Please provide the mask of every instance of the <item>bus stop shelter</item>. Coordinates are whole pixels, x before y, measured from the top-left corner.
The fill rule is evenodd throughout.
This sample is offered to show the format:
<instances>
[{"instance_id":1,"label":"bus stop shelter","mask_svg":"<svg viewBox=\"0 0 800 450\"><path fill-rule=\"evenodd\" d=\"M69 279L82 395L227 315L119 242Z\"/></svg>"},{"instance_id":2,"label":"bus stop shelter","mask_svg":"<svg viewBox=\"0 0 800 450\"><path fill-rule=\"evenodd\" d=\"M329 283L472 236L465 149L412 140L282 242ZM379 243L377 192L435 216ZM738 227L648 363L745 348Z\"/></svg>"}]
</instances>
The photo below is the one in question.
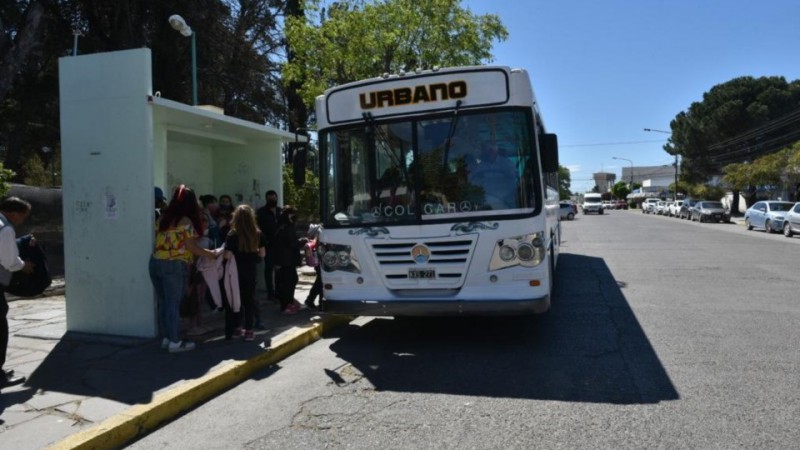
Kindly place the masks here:
<instances>
[{"instance_id":1,"label":"bus stop shelter","mask_svg":"<svg viewBox=\"0 0 800 450\"><path fill-rule=\"evenodd\" d=\"M59 70L67 330L87 333L148 338L157 336L156 304L148 272L148 261L153 247L155 218L153 186L162 187L168 198L174 185L187 184L199 194L231 195L235 201L260 207L265 190L274 189L282 199L282 151L284 143L298 140L297 135L279 129L226 116L213 108L196 107L161 98L152 85L151 51L147 48L60 58Z\"/></svg>"}]
</instances>

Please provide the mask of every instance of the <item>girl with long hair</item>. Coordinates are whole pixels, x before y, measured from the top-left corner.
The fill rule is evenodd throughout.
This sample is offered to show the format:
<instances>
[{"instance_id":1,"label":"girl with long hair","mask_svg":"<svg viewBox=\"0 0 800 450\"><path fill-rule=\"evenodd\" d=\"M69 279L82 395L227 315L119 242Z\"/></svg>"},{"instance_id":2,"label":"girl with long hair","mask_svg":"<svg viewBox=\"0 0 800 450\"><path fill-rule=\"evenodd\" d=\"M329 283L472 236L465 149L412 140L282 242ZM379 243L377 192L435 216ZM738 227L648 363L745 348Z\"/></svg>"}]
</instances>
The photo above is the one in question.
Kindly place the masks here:
<instances>
[{"instance_id":1,"label":"girl with long hair","mask_svg":"<svg viewBox=\"0 0 800 450\"><path fill-rule=\"evenodd\" d=\"M266 240L257 225L254 210L248 205L240 205L234 210L231 222L231 227L225 243L225 259L235 258L238 275L238 279L241 302L241 312L243 316L244 336L245 341L254 341L254 333L253 329L256 316L255 292L256 288L257 264L266 255ZM229 330L231 322L229 315L234 314L230 307L226 307L226 339L230 338L233 330Z\"/></svg>"},{"instance_id":2,"label":"girl with long hair","mask_svg":"<svg viewBox=\"0 0 800 450\"><path fill-rule=\"evenodd\" d=\"M201 218L201 211L195 192L183 184L174 189L170 202L159 218L156 234L155 247L149 263L149 274L155 290L158 307L159 331L162 338L162 347L172 353L193 350L196 344L180 339L180 317L179 310L187 285L190 267L196 257L216 258L218 252L205 249L198 245L198 240L203 236L204 228Z\"/></svg>"}]
</instances>

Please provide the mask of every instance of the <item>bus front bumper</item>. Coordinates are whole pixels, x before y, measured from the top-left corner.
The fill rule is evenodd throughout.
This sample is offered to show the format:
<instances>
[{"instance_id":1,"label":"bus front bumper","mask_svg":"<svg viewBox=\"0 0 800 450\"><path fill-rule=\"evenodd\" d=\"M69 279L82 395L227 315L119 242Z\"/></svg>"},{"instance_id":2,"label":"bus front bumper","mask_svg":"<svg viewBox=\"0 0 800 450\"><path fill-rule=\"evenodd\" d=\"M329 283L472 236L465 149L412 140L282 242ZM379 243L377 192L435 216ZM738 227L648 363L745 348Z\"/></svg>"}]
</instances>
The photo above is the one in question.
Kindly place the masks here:
<instances>
[{"instance_id":1,"label":"bus front bumper","mask_svg":"<svg viewBox=\"0 0 800 450\"><path fill-rule=\"evenodd\" d=\"M550 296L539 297L539 298L515 300L413 300L369 301L353 301L321 300L321 311L325 313L358 316L447 316L470 315L528 315L545 313L550 308Z\"/></svg>"}]
</instances>

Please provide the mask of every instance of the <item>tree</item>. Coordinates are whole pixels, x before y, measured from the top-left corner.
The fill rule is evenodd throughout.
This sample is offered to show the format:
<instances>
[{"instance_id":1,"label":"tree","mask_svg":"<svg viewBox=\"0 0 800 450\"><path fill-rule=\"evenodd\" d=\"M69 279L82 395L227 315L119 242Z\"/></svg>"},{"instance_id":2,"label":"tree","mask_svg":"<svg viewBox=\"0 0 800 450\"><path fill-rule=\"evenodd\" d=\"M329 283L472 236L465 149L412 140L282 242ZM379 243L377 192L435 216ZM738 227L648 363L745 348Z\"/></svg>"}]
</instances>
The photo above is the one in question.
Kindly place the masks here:
<instances>
[{"instance_id":1,"label":"tree","mask_svg":"<svg viewBox=\"0 0 800 450\"><path fill-rule=\"evenodd\" d=\"M298 211L299 220L310 223L315 223L319 222L319 209L320 205L319 196L320 188L319 179L311 170L307 169L305 174L306 178L305 184L301 187L296 186L293 182L293 168L289 165L283 165L283 185L284 203L295 206Z\"/></svg>"},{"instance_id":2,"label":"tree","mask_svg":"<svg viewBox=\"0 0 800 450\"><path fill-rule=\"evenodd\" d=\"M6 195L10 189L9 183L16 174L11 170L4 168L2 163L0 163L0 198Z\"/></svg>"},{"instance_id":3,"label":"tree","mask_svg":"<svg viewBox=\"0 0 800 450\"><path fill-rule=\"evenodd\" d=\"M623 181L615 183L611 190L612 194L617 198L622 199L626 199L631 192L628 187L628 183Z\"/></svg>"},{"instance_id":4,"label":"tree","mask_svg":"<svg viewBox=\"0 0 800 450\"><path fill-rule=\"evenodd\" d=\"M508 34L497 15L490 14L477 16L460 6L460 0L431 0L423 2L412 0L384 0L380 1L346 0L334 3L328 9L320 8L321 0L311 0L307 4L305 17L286 17L285 33L287 41L295 57L284 66L283 75L286 83L299 82L303 84L299 92L307 105L312 108L315 98L329 87L382 74L445 66L475 65L492 60L491 47L494 40L505 40Z\"/></svg>"},{"instance_id":5,"label":"tree","mask_svg":"<svg viewBox=\"0 0 800 450\"><path fill-rule=\"evenodd\" d=\"M776 190L786 188L791 192L793 187L800 181L800 141L791 147L759 158L750 163L732 163L723 168L723 181L736 191L740 191L748 207L756 201L756 197L759 188L771 193Z\"/></svg>"},{"instance_id":6,"label":"tree","mask_svg":"<svg viewBox=\"0 0 800 450\"><path fill-rule=\"evenodd\" d=\"M693 103L687 111L681 111L671 123L672 134L664 148L671 155L683 155L682 179L692 183L703 183L712 175L719 174L724 165L748 161L791 145L793 131L800 123L800 79L789 83L782 77L740 77L715 86L703 95L703 101Z\"/></svg>"},{"instance_id":7,"label":"tree","mask_svg":"<svg viewBox=\"0 0 800 450\"><path fill-rule=\"evenodd\" d=\"M171 14L180 13L196 32L199 102L221 106L227 115L259 123L286 123L286 111L280 79L279 64L282 38L279 32L279 1L251 0L197 0L190 2L175 0L63 0L58 2L32 1L4 2L0 8L0 22L5 38L0 43L0 86L4 81L2 75L13 67L11 86L0 105L0 146L5 148L5 164L16 171L21 180L26 176L24 162L47 146L58 151L60 146L57 59L71 53L73 29L82 32L78 47L79 54L149 47L153 56L153 88L166 98L189 103L191 99L190 40L173 31L166 20ZM39 36L26 58L18 57L8 66L9 43L22 40L28 21L23 20L23 13L31 15L35 8L43 9L39 34L29 30L28 35Z\"/></svg>"},{"instance_id":8,"label":"tree","mask_svg":"<svg viewBox=\"0 0 800 450\"><path fill-rule=\"evenodd\" d=\"M44 18L44 8L39 1L17 1L15 2L5 2L0 8L0 28L3 33L0 37L0 104L4 101L6 94L10 91L17 76L24 68L30 56L39 49L41 42Z\"/></svg>"},{"instance_id":9,"label":"tree","mask_svg":"<svg viewBox=\"0 0 800 450\"><path fill-rule=\"evenodd\" d=\"M558 171L559 189L559 199L564 200L570 199L572 194L570 190L571 182L571 174L568 168L563 166L559 165Z\"/></svg>"}]
</instances>

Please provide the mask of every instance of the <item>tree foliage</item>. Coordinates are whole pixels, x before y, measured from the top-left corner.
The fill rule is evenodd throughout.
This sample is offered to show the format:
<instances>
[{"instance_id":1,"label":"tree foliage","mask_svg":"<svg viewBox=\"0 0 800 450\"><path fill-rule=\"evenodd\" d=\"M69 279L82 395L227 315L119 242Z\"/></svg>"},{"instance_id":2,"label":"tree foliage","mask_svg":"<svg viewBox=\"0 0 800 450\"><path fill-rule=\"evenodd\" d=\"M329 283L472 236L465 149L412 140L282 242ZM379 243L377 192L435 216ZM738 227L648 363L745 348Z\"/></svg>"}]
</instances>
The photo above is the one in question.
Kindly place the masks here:
<instances>
[{"instance_id":1,"label":"tree foliage","mask_svg":"<svg viewBox=\"0 0 800 450\"><path fill-rule=\"evenodd\" d=\"M298 211L298 217L300 221L308 223L315 223L319 222L319 213L320 203L319 196L320 188L319 179L311 170L307 169L305 174L306 178L305 185L298 187L293 182L293 168L289 165L283 165L283 202L287 205L292 205L296 207Z\"/></svg>"},{"instance_id":2,"label":"tree foliage","mask_svg":"<svg viewBox=\"0 0 800 450\"><path fill-rule=\"evenodd\" d=\"M79 54L149 47L153 56L153 89L166 98L191 104L191 40L182 36L170 27L167 20L171 14L180 14L196 33L199 103L221 106L227 115L260 123L283 123L286 116L278 61L283 51L279 22L283 2L276 0L197 0L190 2L175 0L63 0L57 1L27 1L5 2L0 5L0 25L4 34L0 44L0 86L4 82L2 75L8 68L5 61L14 60L14 72L6 96L0 96L0 148L4 149L6 166L16 170L21 180L26 177L25 161L40 152L43 147L60 148L57 59L73 53L73 29L80 32L77 48ZM21 40L23 33L27 33L30 51L14 58L13 42ZM29 25L30 9L42 8L40 31Z\"/></svg>"},{"instance_id":3,"label":"tree foliage","mask_svg":"<svg viewBox=\"0 0 800 450\"><path fill-rule=\"evenodd\" d=\"M10 188L9 184L15 175L14 171L5 168L1 162L0 164L0 198L4 197L8 192Z\"/></svg>"},{"instance_id":4,"label":"tree foliage","mask_svg":"<svg viewBox=\"0 0 800 450\"><path fill-rule=\"evenodd\" d=\"M682 179L695 183L705 182L710 176L720 173L722 167L730 163L742 162L779 149L798 139L795 131L800 123L800 79L790 83L780 76L755 78L747 76L734 79L715 86L705 93L701 102L695 102L685 111L680 112L671 123L672 134L664 149L672 155L678 154L683 157Z\"/></svg>"},{"instance_id":5,"label":"tree foliage","mask_svg":"<svg viewBox=\"0 0 800 450\"><path fill-rule=\"evenodd\" d=\"M736 190L740 191L744 197L748 206L755 202L758 188L770 192L794 186L800 182L800 142L796 142L793 146L768 155L763 156L751 162L729 164L723 168L723 181Z\"/></svg>"},{"instance_id":6,"label":"tree foliage","mask_svg":"<svg viewBox=\"0 0 800 450\"><path fill-rule=\"evenodd\" d=\"M306 6L307 15L300 18L288 17L285 28L286 39L296 56L284 66L283 75L286 82L301 82L300 93L307 105L312 106L315 98L329 87L386 73L450 66L475 65L492 60L491 47L494 40L505 40L508 34L497 15L490 14L478 16L461 7L460 0L431 0L422 2L413 0L346 0L334 3L327 9L321 7L321 0L309 0Z\"/></svg>"},{"instance_id":7,"label":"tree foliage","mask_svg":"<svg viewBox=\"0 0 800 450\"><path fill-rule=\"evenodd\" d=\"M628 195L629 195L631 191L628 187L628 182L621 181L616 183L612 186L611 193L617 198L622 199L626 199Z\"/></svg>"},{"instance_id":8,"label":"tree foliage","mask_svg":"<svg viewBox=\"0 0 800 450\"><path fill-rule=\"evenodd\" d=\"M570 199L572 194L570 190L571 184L571 174L569 169L563 166L559 165L558 171L559 191L559 196L561 200L565 200Z\"/></svg>"}]
</instances>

